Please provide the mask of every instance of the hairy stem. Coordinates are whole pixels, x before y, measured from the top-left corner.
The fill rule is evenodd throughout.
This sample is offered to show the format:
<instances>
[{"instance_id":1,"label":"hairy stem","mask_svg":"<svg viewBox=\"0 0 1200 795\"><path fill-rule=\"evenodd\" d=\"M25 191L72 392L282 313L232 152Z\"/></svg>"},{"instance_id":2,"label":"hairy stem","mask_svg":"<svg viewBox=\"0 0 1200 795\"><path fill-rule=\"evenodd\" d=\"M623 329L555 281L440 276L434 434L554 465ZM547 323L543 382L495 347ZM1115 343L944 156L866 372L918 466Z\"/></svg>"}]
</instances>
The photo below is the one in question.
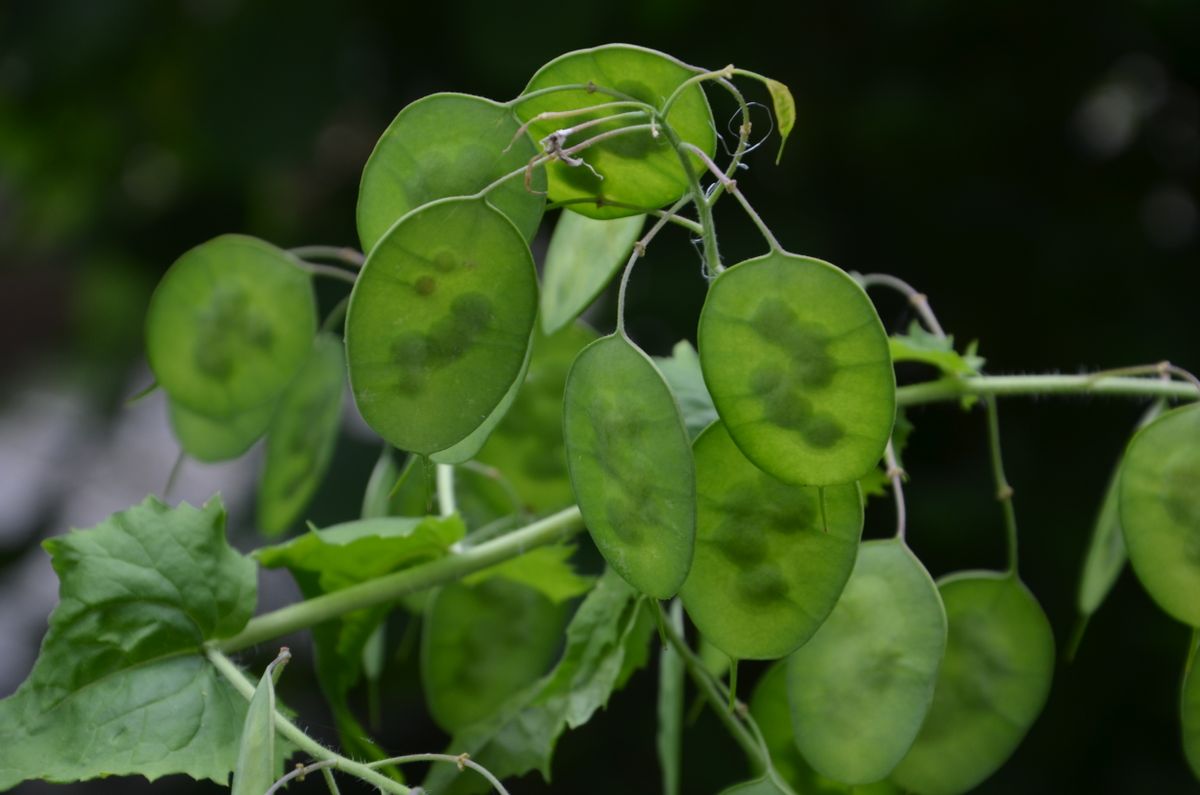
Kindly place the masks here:
<instances>
[{"instance_id":1,"label":"hairy stem","mask_svg":"<svg viewBox=\"0 0 1200 795\"><path fill-rule=\"evenodd\" d=\"M1013 496L1013 489L1007 478L1004 470L998 421L998 415L995 396L990 394L984 400L986 408L990 457L996 488L996 499L1001 503L1004 519L1007 543L1008 571L1015 576L1018 569L1018 534Z\"/></svg>"},{"instance_id":2,"label":"hairy stem","mask_svg":"<svg viewBox=\"0 0 1200 795\"><path fill-rule=\"evenodd\" d=\"M953 401L964 397L1056 395L1100 395L1191 400L1200 399L1200 392L1188 383L1166 382L1156 378L1114 377L1097 378L1089 374L1074 375L1039 374L1035 375L993 375L958 378L950 377L899 387L896 394L898 406L912 406L938 402Z\"/></svg>"},{"instance_id":3,"label":"hairy stem","mask_svg":"<svg viewBox=\"0 0 1200 795\"><path fill-rule=\"evenodd\" d=\"M284 607L254 618L236 636L212 642L213 649L228 653L250 647L267 640L310 627L352 611L394 601L404 595L460 579L470 574L518 556L534 548L556 542L573 535L583 528L582 518L578 508L573 506L520 529L440 559L406 569Z\"/></svg>"},{"instance_id":4,"label":"hairy stem","mask_svg":"<svg viewBox=\"0 0 1200 795\"><path fill-rule=\"evenodd\" d=\"M376 772L365 765L350 760L316 742L282 715L275 711L275 725L280 734L296 745L300 750L323 763L361 779L383 792L398 795L409 795L410 789ZM206 648L205 653L210 662L234 687L248 701L253 698L255 686L246 676L225 654L214 648Z\"/></svg>"}]
</instances>

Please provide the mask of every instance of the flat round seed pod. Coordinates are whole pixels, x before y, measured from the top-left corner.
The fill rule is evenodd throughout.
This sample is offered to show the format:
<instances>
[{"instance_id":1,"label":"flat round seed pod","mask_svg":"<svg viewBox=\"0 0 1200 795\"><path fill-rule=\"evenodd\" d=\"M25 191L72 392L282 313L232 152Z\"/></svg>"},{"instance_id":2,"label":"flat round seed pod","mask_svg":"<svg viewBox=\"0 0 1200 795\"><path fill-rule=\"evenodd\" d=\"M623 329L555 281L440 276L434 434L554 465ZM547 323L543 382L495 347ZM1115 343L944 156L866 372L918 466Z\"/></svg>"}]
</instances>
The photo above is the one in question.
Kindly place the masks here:
<instances>
[{"instance_id":1,"label":"flat round seed pod","mask_svg":"<svg viewBox=\"0 0 1200 795\"><path fill-rule=\"evenodd\" d=\"M704 378L720 416L737 446L755 465L786 482L807 485L827 485L857 480L880 460L895 418L895 382L887 336L874 308L862 289L840 269L821 260L775 252L740 263L724 272L712 283L700 317L698 344Z\"/></svg>"},{"instance_id":2,"label":"flat round seed pod","mask_svg":"<svg viewBox=\"0 0 1200 795\"><path fill-rule=\"evenodd\" d=\"M228 418L270 403L283 391L307 358L316 328L316 313L310 278L291 255L262 241L241 235L222 235L184 253L165 274L151 298L146 321L147 358L156 378L174 403L210 418Z\"/></svg>"},{"instance_id":3,"label":"flat round seed pod","mask_svg":"<svg viewBox=\"0 0 1200 795\"><path fill-rule=\"evenodd\" d=\"M894 539L862 543L853 572L832 612L811 639L788 657L789 700L796 743L808 762L825 776L849 784L866 784L886 778L908 751L929 709L946 643L946 618L935 583L902 541Z\"/></svg>"},{"instance_id":4,"label":"flat round seed pod","mask_svg":"<svg viewBox=\"0 0 1200 795\"><path fill-rule=\"evenodd\" d=\"M854 565L864 515L856 483L823 488L800 487L782 482L760 470L740 453L722 423L716 422L694 441L698 503L696 545L691 571L681 593L685 608L704 637L734 659L772 659L786 656L810 638L833 609Z\"/></svg>"},{"instance_id":5,"label":"flat round seed pod","mask_svg":"<svg viewBox=\"0 0 1200 795\"><path fill-rule=\"evenodd\" d=\"M454 733L492 714L505 701L543 675L552 664L559 649L565 616L564 605L556 604L536 590L500 577L492 577L474 585L453 583L438 590L428 604L422 628L420 663L425 695L432 717L445 731Z\"/></svg>"},{"instance_id":6,"label":"flat round seed pod","mask_svg":"<svg viewBox=\"0 0 1200 795\"><path fill-rule=\"evenodd\" d=\"M342 342L332 334L322 332L315 340L311 357L281 399L267 433L267 449L263 472L259 484L257 511L259 529L268 535L282 533L299 518L326 474L336 445L346 384L346 369Z\"/></svg>"},{"instance_id":7,"label":"flat round seed pod","mask_svg":"<svg viewBox=\"0 0 1200 795\"><path fill-rule=\"evenodd\" d=\"M1200 665L1197 661L1197 656L1200 652L1200 638L1191 651L1190 667L1185 674L1182 690L1181 705L1181 720L1185 755L1194 774L1200 779Z\"/></svg>"},{"instance_id":8,"label":"flat round seed pod","mask_svg":"<svg viewBox=\"0 0 1200 795\"><path fill-rule=\"evenodd\" d=\"M599 550L614 569L635 588L657 599L673 597L686 577L691 564L695 527L695 484L691 450L677 404L664 380L650 359L621 335L600 338L580 352L568 376L564 397L564 436L571 482L586 525Z\"/></svg>"},{"instance_id":9,"label":"flat round seed pod","mask_svg":"<svg viewBox=\"0 0 1200 795\"><path fill-rule=\"evenodd\" d=\"M172 401L168 401L169 420L176 438L185 454L198 461L211 463L233 459L242 456L264 434L270 422L276 406L270 403L227 418L214 419L192 411Z\"/></svg>"},{"instance_id":10,"label":"flat round seed pod","mask_svg":"<svg viewBox=\"0 0 1200 795\"><path fill-rule=\"evenodd\" d=\"M479 199L449 199L424 206L398 222L372 250L353 290L346 320L346 351L352 390L361 415L378 434L398 448L426 455L452 447L467 437L488 418L516 380L524 363L536 314L537 288L533 259L519 230L500 212Z\"/></svg>"},{"instance_id":11,"label":"flat round seed pod","mask_svg":"<svg viewBox=\"0 0 1200 795\"><path fill-rule=\"evenodd\" d=\"M998 769L1015 750L1039 714L1048 696L1054 669L1054 641L1049 622L1031 592L1015 577L989 572L963 572L943 579L938 583L948 621L948 641L931 708L912 747L891 778L907 790L920 795L954 795L971 790Z\"/></svg>"},{"instance_id":12,"label":"flat round seed pod","mask_svg":"<svg viewBox=\"0 0 1200 795\"><path fill-rule=\"evenodd\" d=\"M592 199L592 203L572 204L573 211L596 218L615 218L639 213L638 208L655 208L672 203L689 190L687 176L667 136L660 132L656 137L649 129L606 140L576 154L592 166L570 166L558 160L547 164L549 198L553 201ZM679 85L697 73L694 69L658 51L628 45L616 44L570 52L546 64L534 75L523 94L557 86L593 84L618 91L658 108ZM689 86L672 107L667 120L679 137L713 156L716 142L711 112L701 87ZM549 93L517 103L514 111L526 122L541 113L588 108L615 100L604 94L577 89ZM581 115L540 121L529 126L530 137L537 142L558 130L604 116L632 110L625 106ZM568 138L565 148L617 127L649 123L646 118L632 118L588 128ZM633 209L614 206L605 201L633 205ZM700 172L704 167L693 157L694 167Z\"/></svg>"},{"instance_id":13,"label":"flat round seed pod","mask_svg":"<svg viewBox=\"0 0 1200 795\"><path fill-rule=\"evenodd\" d=\"M1131 564L1139 580L1159 606L1174 618L1200 628L1200 404L1192 404L1165 413L1134 436L1124 456L1120 477L1120 521Z\"/></svg>"},{"instance_id":14,"label":"flat round seed pod","mask_svg":"<svg viewBox=\"0 0 1200 795\"><path fill-rule=\"evenodd\" d=\"M363 170L357 208L357 224L363 250L369 252L394 222L421 205L443 198L474 194L499 178L524 166L538 152L525 135L513 140L520 125L510 108L481 97L452 93L429 95L405 107L382 134ZM527 240L534 236L544 211L545 176L539 168L534 171L529 191L518 176L489 192L487 200L513 221Z\"/></svg>"}]
</instances>

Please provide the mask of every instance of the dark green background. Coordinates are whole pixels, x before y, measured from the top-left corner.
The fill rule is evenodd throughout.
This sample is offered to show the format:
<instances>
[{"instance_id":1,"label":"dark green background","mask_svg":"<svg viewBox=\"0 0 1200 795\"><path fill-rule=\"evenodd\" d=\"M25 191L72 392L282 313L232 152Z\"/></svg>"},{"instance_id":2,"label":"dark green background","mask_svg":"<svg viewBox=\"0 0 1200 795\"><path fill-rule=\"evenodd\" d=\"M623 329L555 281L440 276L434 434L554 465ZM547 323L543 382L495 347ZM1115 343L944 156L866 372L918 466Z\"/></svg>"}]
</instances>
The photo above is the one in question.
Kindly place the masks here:
<instances>
[{"instance_id":1,"label":"dark green background","mask_svg":"<svg viewBox=\"0 0 1200 795\"><path fill-rule=\"evenodd\" d=\"M944 325L962 340L978 339L991 372L1073 371L1163 360L1200 370L1197 336L1197 165L1200 159L1200 11L1192 0L1078 3L1012 2L834 2L788 6L670 1L501 5L493 0L436 4L82 0L9 0L0 11L0 413L28 380L49 378L86 390L108 416L115 416L139 367L141 320L151 288L176 255L224 231L258 235L281 245L355 244L354 207L359 172L378 134L407 102L441 89L511 98L540 64L569 49L617 40L647 45L710 68L732 62L789 83L797 101L797 125L781 167L773 166L775 140L753 155L739 182L787 248L857 270L891 271L927 292ZM1047 709L1010 763L980 793L1174 793L1198 790L1179 749L1177 696L1188 632L1158 612L1127 574L1093 623L1074 665L1060 665ZM1072 398L1002 403L1005 450L1022 532L1022 571L1063 642L1072 627L1078 566L1105 480L1140 409L1133 402ZM1002 564L1002 531L986 461L983 416L945 406L912 413L917 428L908 455L911 542L934 574ZM555 763L555 793L655 792L659 785L653 746L654 675L646 671L587 727L564 738ZM692 334L705 287L687 238L672 232L655 245L629 288L629 331L652 353ZM444 741L424 715L412 662L390 667L384 743L397 752L440 750ZM743 773L739 751L708 714L686 735L685 791L711 794ZM346 439L313 516L322 522L352 517L376 448ZM728 261L760 253L762 246L733 203L723 201L716 217ZM303 664L288 669L282 691L317 735L330 734ZM63 532L49 504L33 527L0 541L0 579L43 532ZM111 781L70 787L79 792L182 792L187 783ZM898 329L911 320L900 301L885 295L878 301L885 324ZM869 533L887 532L891 511L881 503L869 513ZM232 516L245 544L251 516ZM548 791L531 777L513 792ZM597 323L612 323L611 295ZM732 109L718 102L719 125Z\"/></svg>"}]
</instances>

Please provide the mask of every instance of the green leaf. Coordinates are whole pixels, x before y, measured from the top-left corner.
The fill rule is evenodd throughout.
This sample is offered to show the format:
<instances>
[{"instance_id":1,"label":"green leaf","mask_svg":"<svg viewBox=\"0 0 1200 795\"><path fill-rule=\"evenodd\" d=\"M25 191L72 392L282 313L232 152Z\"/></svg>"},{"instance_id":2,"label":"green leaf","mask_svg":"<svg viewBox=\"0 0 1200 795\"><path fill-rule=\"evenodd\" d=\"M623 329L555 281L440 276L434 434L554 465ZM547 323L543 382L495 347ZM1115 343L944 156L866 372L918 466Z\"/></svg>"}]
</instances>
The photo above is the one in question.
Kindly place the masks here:
<instances>
[{"instance_id":1,"label":"green leaf","mask_svg":"<svg viewBox=\"0 0 1200 795\"><path fill-rule=\"evenodd\" d=\"M779 481L754 466L740 453L721 423L715 423L694 442L698 504L695 558L681 594L686 610L704 637L735 659L772 659L785 656L809 639L833 608L853 568L863 521L862 504L855 484L823 488L799 487Z\"/></svg>"},{"instance_id":2,"label":"green leaf","mask_svg":"<svg viewBox=\"0 0 1200 795\"><path fill-rule=\"evenodd\" d=\"M475 194L499 178L522 167L538 152L526 136L515 137L520 125L509 108L484 98L462 94L440 93L424 97L404 108L384 132L364 167L357 206L358 231L364 251L370 252L395 222L418 207L439 199ZM538 168L528 191L519 176L490 191L486 200L508 217L528 241L536 233L544 208L545 175Z\"/></svg>"},{"instance_id":3,"label":"green leaf","mask_svg":"<svg viewBox=\"0 0 1200 795\"><path fill-rule=\"evenodd\" d=\"M536 590L507 579L491 577L475 584L455 583L440 588L429 602L422 627L421 650L421 676L426 702L436 723L449 733L460 731L492 715L503 703L541 677L555 660L566 615L562 605L557 605Z\"/></svg>"},{"instance_id":4,"label":"green leaf","mask_svg":"<svg viewBox=\"0 0 1200 795\"><path fill-rule=\"evenodd\" d=\"M1200 634L1194 634L1182 688L1181 701L1181 718L1184 752L1195 777L1200 778L1200 664L1197 664L1197 656L1200 651Z\"/></svg>"},{"instance_id":5,"label":"green leaf","mask_svg":"<svg viewBox=\"0 0 1200 795\"><path fill-rule=\"evenodd\" d=\"M168 400L168 415L174 433L184 453L193 459L204 462L215 462L233 459L242 456L265 432L277 407L272 402L226 418L212 418L193 411L172 400Z\"/></svg>"},{"instance_id":6,"label":"green leaf","mask_svg":"<svg viewBox=\"0 0 1200 795\"><path fill-rule=\"evenodd\" d=\"M516 696L492 717L456 734L448 749L453 753L467 752L500 779L538 769L548 781L553 748L563 731L585 724L595 711L606 705L611 693L623 684L631 672L630 657L645 660L652 622L644 619L646 612L635 591L620 577L609 569L577 610L567 629L566 647L558 664L547 676ZM433 767L423 786L430 792L461 794L486 790L486 782L475 776L462 777L452 764Z\"/></svg>"},{"instance_id":7,"label":"green leaf","mask_svg":"<svg viewBox=\"0 0 1200 795\"><path fill-rule=\"evenodd\" d=\"M238 758L232 781L232 795L260 795L268 790L279 776L280 763L276 753L276 728L275 724L276 704L274 685L277 677L290 655L275 659L269 664L261 678L248 707L242 730Z\"/></svg>"},{"instance_id":8,"label":"green leaf","mask_svg":"<svg viewBox=\"0 0 1200 795\"><path fill-rule=\"evenodd\" d=\"M892 430L895 411L895 379L885 333L874 308L860 286L841 270L821 260L776 252L732 266L713 281L699 322L699 352L705 380L720 416L741 452L761 469L782 480L801 485L830 485L858 480L879 461Z\"/></svg>"},{"instance_id":9,"label":"green leaf","mask_svg":"<svg viewBox=\"0 0 1200 795\"><path fill-rule=\"evenodd\" d=\"M918 733L931 702L947 638L946 618L936 586L918 560L900 540L892 539L862 543L852 574L835 608L810 640L790 655L787 670L792 721L797 745L814 768L830 778L850 784L868 784L887 777L904 756Z\"/></svg>"},{"instance_id":10,"label":"green leaf","mask_svg":"<svg viewBox=\"0 0 1200 795\"><path fill-rule=\"evenodd\" d=\"M663 795L679 795L682 761L682 745L685 667L682 658L673 646L667 645L662 648L659 657L658 699L657 703L658 721L656 744L663 782ZM682 604L677 600L672 603L669 619L674 630L682 637L684 632Z\"/></svg>"},{"instance_id":11,"label":"green leaf","mask_svg":"<svg viewBox=\"0 0 1200 795\"><path fill-rule=\"evenodd\" d=\"M611 220L598 220L565 209L559 217L549 244L544 264L540 305L542 330L549 336L573 321L592 303L625 263L644 225L645 215L637 215Z\"/></svg>"},{"instance_id":12,"label":"green leaf","mask_svg":"<svg viewBox=\"0 0 1200 795\"><path fill-rule=\"evenodd\" d=\"M893 360L897 362L906 361L920 362L934 366L948 376L973 376L979 374L986 360L976 354L976 343L971 343L964 354L955 352L953 336L940 337L927 331L917 322L913 320L906 335L895 335L889 338L889 344Z\"/></svg>"},{"instance_id":13,"label":"green leaf","mask_svg":"<svg viewBox=\"0 0 1200 795\"><path fill-rule=\"evenodd\" d=\"M704 382L699 355L686 339L673 346L671 357L654 357L655 363L669 386L679 405L690 438L694 440L702 431L718 418L712 399Z\"/></svg>"},{"instance_id":14,"label":"green leaf","mask_svg":"<svg viewBox=\"0 0 1200 795\"><path fill-rule=\"evenodd\" d=\"M514 403L476 458L478 462L493 466L512 487L524 508L538 514L563 509L574 502L568 471L562 424L564 392L568 373L579 352L597 337L594 331L582 324L576 323L565 327L549 337L535 332L529 371ZM491 489L500 489L494 482Z\"/></svg>"},{"instance_id":15,"label":"green leaf","mask_svg":"<svg viewBox=\"0 0 1200 795\"><path fill-rule=\"evenodd\" d=\"M688 191L689 183L678 156L664 133L647 130L610 139L578 153L591 167L571 167L558 160L547 165L549 199L554 202L590 198L591 203L571 204L573 211L599 219L621 217L640 213L637 208L657 208L674 202ZM570 52L546 64L535 74L523 93L559 86L592 84L619 91L658 108L679 85L696 74L695 70L660 52L630 45L616 44ZM687 88L672 108L667 120L681 140L690 142L711 156L715 153L716 139L711 113L702 89L694 85ZM540 113L588 108L614 101L610 96L584 89L556 91L518 103L515 111L527 123ZM631 110L625 106L561 119L542 120L528 127L531 138L536 142L568 125L579 125L596 118ZM593 126L570 137L564 144L569 146L621 126L648 123L644 117ZM692 162L699 171L699 161L693 157ZM633 205L633 209L612 204Z\"/></svg>"},{"instance_id":16,"label":"green leaf","mask_svg":"<svg viewBox=\"0 0 1200 795\"><path fill-rule=\"evenodd\" d=\"M788 703L786 661L781 660L770 666L760 678L752 694L749 705L750 713L762 734L776 772L800 795L899 795L899 790L889 782L883 781L864 786L851 786L828 779L813 770L800 753L795 743Z\"/></svg>"},{"instance_id":17,"label":"green leaf","mask_svg":"<svg viewBox=\"0 0 1200 795\"><path fill-rule=\"evenodd\" d=\"M365 489L361 514L363 519L397 516L424 516L430 509L430 488L426 487L423 460L418 456L409 456L402 467L397 466L391 445L385 443L369 478Z\"/></svg>"},{"instance_id":18,"label":"green leaf","mask_svg":"<svg viewBox=\"0 0 1200 795\"><path fill-rule=\"evenodd\" d=\"M518 377L525 361L536 314L537 286L532 256L521 234L504 215L480 200L449 199L422 207L394 225L370 253L353 290L346 320L346 347L352 391L363 419L383 438L399 448L427 455L452 447L470 435L495 410Z\"/></svg>"},{"instance_id":19,"label":"green leaf","mask_svg":"<svg viewBox=\"0 0 1200 795\"><path fill-rule=\"evenodd\" d=\"M258 549L253 555L267 568L288 567L306 599L311 598L446 555L450 546L462 538L466 530L458 516L414 518L405 517L365 519L307 533L282 544ZM347 693L360 680L363 649L392 607L385 605L349 613L336 620L320 624L313 628L317 678L333 713L345 752L376 761L388 756L371 742L347 705Z\"/></svg>"},{"instance_id":20,"label":"green leaf","mask_svg":"<svg viewBox=\"0 0 1200 795\"><path fill-rule=\"evenodd\" d=\"M1081 616L1085 619L1097 610L1108 594L1125 566L1127 555L1120 522L1119 502L1120 470L1119 463L1112 474L1099 511L1085 555L1077 597L1077 603ZM1164 407L1163 402L1157 401L1147 410L1139 422L1138 429L1144 427L1160 415Z\"/></svg>"},{"instance_id":21,"label":"green leaf","mask_svg":"<svg viewBox=\"0 0 1200 795\"><path fill-rule=\"evenodd\" d=\"M229 418L274 402L307 360L316 328L316 313L310 278L292 255L255 238L226 234L187 251L171 266L154 292L146 316L147 358L156 378L174 403L210 418Z\"/></svg>"},{"instance_id":22,"label":"green leaf","mask_svg":"<svg viewBox=\"0 0 1200 795\"><path fill-rule=\"evenodd\" d=\"M1200 626L1200 404L1191 404L1166 412L1137 433L1130 443L1121 466L1119 505L1120 521L1133 570L1156 603L1171 616L1194 627Z\"/></svg>"},{"instance_id":23,"label":"green leaf","mask_svg":"<svg viewBox=\"0 0 1200 795\"><path fill-rule=\"evenodd\" d=\"M650 359L623 336L615 334L592 343L579 355L568 377L564 401L564 432L572 485L590 535L609 564L640 591L661 600L673 596L682 584L691 565L695 527L695 484L690 443L673 395Z\"/></svg>"},{"instance_id":24,"label":"green leaf","mask_svg":"<svg viewBox=\"0 0 1200 795\"><path fill-rule=\"evenodd\" d=\"M931 708L913 746L892 775L892 781L919 795L953 795L971 790L995 772L1015 750L1042 709L1048 695L1053 674L1055 651L1051 628L1038 603L1022 583L1013 576L984 572L963 572L938 581L948 621L948 642Z\"/></svg>"},{"instance_id":25,"label":"green leaf","mask_svg":"<svg viewBox=\"0 0 1200 795\"><path fill-rule=\"evenodd\" d=\"M69 782L112 775L142 775L150 779L174 773L224 784L235 767L246 702L202 656L204 641L236 634L250 618L256 602L256 572L253 562L234 551L225 540L225 512L216 498L200 509L184 504L172 509L152 497L94 527L45 541L60 582L60 598L32 672L16 693L0 702L0 791L32 777L52 782Z\"/></svg>"},{"instance_id":26,"label":"green leaf","mask_svg":"<svg viewBox=\"0 0 1200 795\"><path fill-rule=\"evenodd\" d=\"M257 515L260 530L269 535L277 535L290 527L301 515L326 474L336 445L345 389L346 373L342 342L331 334L321 333L315 340L311 357L282 398L269 427L265 464L259 485Z\"/></svg>"},{"instance_id":27,"label":"green leaf","mask_svg":"<svg viewBox=\"0 0 1200 795\"><path fill-rule=\"evenodd\" d=\"M430 460L439 464L462 464L474 458L484 446L498 425L508 413L515 401L526 379L531 360L532 340L516 377L498 404L481 424L465 438L449 448L431 454Z\"/></svg>"},{"instance_id":28,"label":"green leaf","mask_svg":"<svg viewBox=\"0 0 1200 795\"><path fill-rule=\"evenodd\" d=\"M575 546L566 544L540 547L464 578L463 582L467 584L477 584L494 577L498 577L524 585L540 593L554 603L560 603L584 594L593 587L594 578L579 575L570 564L569 559L575 551Z\"/></svg>"},{"instance_id":29,"label":"green leaf","mask_svg":"<svg viewBox=\"0 0 1200 795\"><path fill-rule=\"evenodd\" d=\"M772 100L777 125L780 136L780 144L776 159L776 164L780 163L786 143L795 124L796 116L796 110L793 97L788 87L779 81L768 79L765 83Z\"/></svg>"}]
</instances>

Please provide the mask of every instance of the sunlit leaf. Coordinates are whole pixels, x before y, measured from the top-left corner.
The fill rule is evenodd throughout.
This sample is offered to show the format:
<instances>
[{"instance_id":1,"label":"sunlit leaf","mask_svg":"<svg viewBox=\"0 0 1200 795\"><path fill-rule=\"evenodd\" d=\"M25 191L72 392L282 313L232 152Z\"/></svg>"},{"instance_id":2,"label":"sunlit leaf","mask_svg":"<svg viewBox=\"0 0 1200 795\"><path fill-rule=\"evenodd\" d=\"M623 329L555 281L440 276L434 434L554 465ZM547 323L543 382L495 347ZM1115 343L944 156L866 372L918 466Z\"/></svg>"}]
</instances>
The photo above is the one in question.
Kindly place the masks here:
<instances>
[{"instance_id":1,"label":"sunlit leaf","mask_svg":"<svg viewBox=\"0 0 1200 795\"><path fill-rule=\"evenodd\" d=\"M637 215L611 220L599 220L566 210L560 214L551 238L544 265L540 306L542 330L547 334L552 334L575 319L590 305L626 262L644 224L645 216Z\"/></svg>"},{"instance_id":2,"label":"sunlit leaf","mask_svg":"<svg viewBox=\"0 0 1200 795\"><path fill-rule=\"evenodd\" d=\"M698 354L688 341L684 340L673 346L671 357L653 357L656 364L678 402L690 438L694 439L718 417L717 413L705 383Z\"/></svg>"},{"instance_id":3,"label":"sunlit leaf","mask_svg":"<svg viewBox=\"0 0 1200 795\"><path fill-rule=\"evenodd\" d=\"M973 376L979 374L986 360L976 354L976 344L969 345L966 351L961 354L955 351L953 336L938 336L927 331L915 321L910 324L907 334L897 334L889 338L890 351L894 362L914 361L932 365L947 375L956 376Z\"/></svg>"}]
</instances>

